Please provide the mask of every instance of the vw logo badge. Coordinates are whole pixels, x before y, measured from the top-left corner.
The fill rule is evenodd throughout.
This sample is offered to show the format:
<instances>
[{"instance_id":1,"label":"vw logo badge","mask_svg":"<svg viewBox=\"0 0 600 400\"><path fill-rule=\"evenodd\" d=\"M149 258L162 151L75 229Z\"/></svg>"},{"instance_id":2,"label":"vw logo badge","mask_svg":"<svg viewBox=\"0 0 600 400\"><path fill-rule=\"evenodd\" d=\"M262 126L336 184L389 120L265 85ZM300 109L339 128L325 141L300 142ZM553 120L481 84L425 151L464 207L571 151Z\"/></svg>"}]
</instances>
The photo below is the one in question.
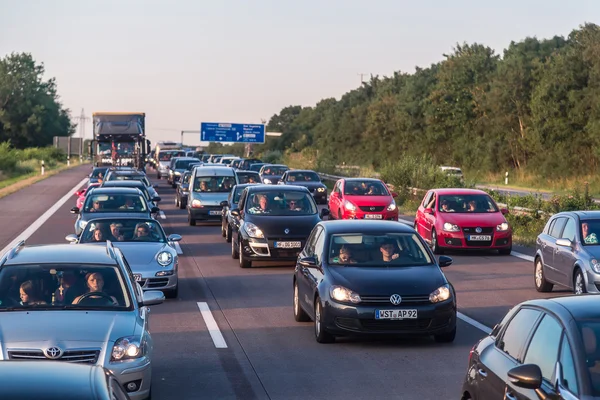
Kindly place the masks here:
<instances>
[{"instance_id":1,"label":"vw logo badge","mask_svg":"<svg viewBox=\"0 0 600 400\"><path fill-rule=\"evenodd\" d=\"M390 302L394 305L398 305L400 304L402 300L401 296L397 294L393 294L390 298Z\"/></svg>"},{"instance_id":2,"label":"vw logo badge","mask_svg":"<svg viewBox=\"0 0 600 400\"><path fill-rule=\"evenodd\" d=\"M480 227L478 227L475 229L476 233L481 233L482 232L482 228Z\"/></svg>"},{"instance_id":3,"label":"vw logo badge","mask_svg":"<svg viewBox=\"0 0 600 400\"><path fill-rule=\"evenodd\" d=\"M45 356L50 359L55 359L53 360L60 358L63 354L63 350L58 347L49 347L51 348L47 348L44 352Z\"/></svg>"},{"instance_id":4,"label":"vw logo badge","mask_svg":"<svg viewBox=\"0 0 600 400\"><path fill-rule=\"evenodd\" d=\"M290 231L287 227L284 231L285 234L289 234Z\"/></svg>"},{"instance_id":5,"label":"vw logo badge","mask_svg":"<svg viewBox=\"0 0 600 400\"><path fill-rule=\"evenodd\" d=\"M370 211L375 211L375 207L370 207Z\"/></svg>"}]
</instances>

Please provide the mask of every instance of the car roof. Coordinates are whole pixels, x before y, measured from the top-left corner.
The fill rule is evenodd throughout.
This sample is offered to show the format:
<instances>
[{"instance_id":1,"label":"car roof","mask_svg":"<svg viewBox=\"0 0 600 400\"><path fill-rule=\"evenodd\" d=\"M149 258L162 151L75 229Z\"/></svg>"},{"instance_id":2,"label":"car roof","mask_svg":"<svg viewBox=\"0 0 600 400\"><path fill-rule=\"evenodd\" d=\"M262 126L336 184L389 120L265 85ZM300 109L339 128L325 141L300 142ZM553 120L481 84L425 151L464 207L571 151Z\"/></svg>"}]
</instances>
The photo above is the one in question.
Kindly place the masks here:
<instances>
[{"instance_id":1,"label":"car roof","mask_svg":"<svg viewBox=\"0 0 600 400\"><path fill-rule=\"evenodd\" d=\"M488 193L482 190L475 189L461 188L445 188L441 189L433 189L433 190L436 194L443 195L472 195L476 194L489 195Z\"/></svg>"},{"instance_id":2,"label":"car roof","mask_svg":"<svg viewBox=\"0 0 600 400\"><path fill-rule=\"evenodd\" d=\"M240 171L235 171L237 175L238 174L258 174L258 172L257 171L245 170L238 170Z\"/></svg>"},{"instance_id":3,"label":"car roof","mask_svg":"<svg viewBox=\"0 0 600 400\"><path fill-rule=\"evenodd\" d=\"M362 181L370 182L368 181L375 182L382 182L380 179L376 178L362 178L358 177L360 178L342 178L344 181L349 182L364 182Z\"/></svg>"},{"instance_id":4,"label":"car roof","mask_svg":"<svg viewBox=\"0 0 600 400\"><path fill-rule=\"evenodd\" d=\"M200 175L209 176L212 174L216 175L219 173L225 173L234 174L235 172L233 168L225 165L214 166L210 166L202 165L204 166L195 167L193 171L197 171L197 175L202 174Z\"/></svg>"},{"instance_id":5,"label":"car roof","mask_svg":"<svg viewBox=\"0 0 600 400\"><path fill-rule=\"evenodd\" d=\"M172 159L176 159L178 161L186 161L191 160L200 162L200 160L196 157L175 157Z\"/></svg>"},{"instance_id":6,"label":"car roof","mask_svg":"<svg viewBox=\"0 0 600 400\"><path fill-rule=\"evenodd\" d=\"M114 180L110 181L105 181L103 182L101 187L116 187L123 186L127 187L136 186L144 187L145 189L145 184L140 180Z\"/></svg>"},{"instance_id":7,"label":"car roof","mask_svg":"<svg viewBox=\"0 0 600 400\"><path fill-rule=\"evenodd\" d=\"M121 194L139 194L139 190L138 188L128 187L103 187L101 186L93 189L93 193L98 194L110 194L114 193Z\"/></svg>"},{"instance_id":8,"label":"car roof","mask_svg":"<svg viewBox=\"0 0 600 400\"><path fill-rule=\"evenodd\" d=\"M299 191L308 192L307 188L303 186L291 185L278 185L256 184L251 184L248 188L249 192L259 191L263 192L292 191Z\"/></svg>"},{"instance_id":9,"label":"car roof","mask_svg":"<svg viewBox=\"0 0 600 400\"><path fill-rule=\"evenodd\" d=\"M147 175L143 172L138 170L111 170L110 173L116 175L136 175L145 176Z\"/></svg>"},{"instance_id":10,"label":"car roof","mask_svg":"<svg viewBox=\"0 0 600 400\"><path fill-rule=\"evenodd\" d=\"M323 221L318 223L325 228L327 233L332 234L357 233L372 234L384 232L393 233L415 233L414 229L407 224L394 221L358 220L335 220L333 221Z\"/></svg>"},{"instance_id":11,"label":"car roof","mask_svg":"<svg viewBox=\"0 0 600 400\"><path fill-rule=\"evenodd\" d=\"M308 172L313 173L317 173L313 170L303 169L292 169L294 170L289 170L288 173L297 173L295 172L302 173L306 173Z\"/></svg>"},{"instance_id":12,"label":"car roof","mask_svg":"<svg viewBox=\"0 0 600 400\"><path fill-rule=\"evenodd\" d=\"M13 256L8 258L4 264L6 266L10 265L33 264L51 264L56 263L69 264L76 263L95 264L116 265L117 261L108 253L107 246L90 245L84 244L73 245L69 243L67 244L59 244L35 245L18 247Z\"/></svg>"},{"instance_id":13,"label":"car roof","mask_svg":"<svg viewBox=\"0 0 600 400\"><path fill-rule=\"evenodd\" d=\"M522 305L536 305L554 312L558 314L563 314L566 310L574 319L579 320L592 319L600 322L600 296L592 295L567 295L569 296L556 297L544 299L536 299L522 303Z\"/></svg>"},{"instance_id":14,"label":"car roof","mask_svg":"<svg viewBox=\"0 0 600 400\"><path fill-rule=\"evenodd\" d=\"M253 183L247 183L243 184L238 184L233 187L237 189L235 190L242 190L247 187L250 186L256 186L259 184Z\"/></svg>"},{"instance_id":15,"label":"car roof","mask_svg":"<svg viewBox=\"0 0 600 400\"><path fill-rule=\"evenodd\" d=\"M589 219L596 219L600 218L600 211L589 210L585 210L583 211L577 211L569 212L576 215L582 220Z\"/></svg>"},{"instance_id":16,"label":"car roof","mask_svg":"<svg viewBox=\"0 0 600 400\"><path fill-rule=\"evenodd\" d=\"M283 167L290 168L287 165L283 164L275 164L265 163L266 166L273 167Z\"/></svg>"}]
</instances>

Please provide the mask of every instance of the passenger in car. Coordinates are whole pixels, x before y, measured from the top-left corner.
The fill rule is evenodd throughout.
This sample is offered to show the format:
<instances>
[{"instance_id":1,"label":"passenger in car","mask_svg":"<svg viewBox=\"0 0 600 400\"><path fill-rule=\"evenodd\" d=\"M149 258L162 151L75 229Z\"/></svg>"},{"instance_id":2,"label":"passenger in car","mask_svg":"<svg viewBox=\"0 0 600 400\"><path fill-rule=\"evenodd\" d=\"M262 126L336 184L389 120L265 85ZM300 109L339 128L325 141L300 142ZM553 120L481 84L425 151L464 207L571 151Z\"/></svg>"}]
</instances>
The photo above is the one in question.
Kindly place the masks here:
<instances>
[{"instance_id":1,"label":"passenger in car","mask_svg":"<svg viewBox=\"0 0 600 400\"><path fill-rule=\"evenodd\" d=\"M388 239L381 243L380 247L380 251L382 255L383 262L390 262L394 260L399 258L399 254L396 242L392 239Z\"/></svg>"},{"instance_id":2,"label":"passenger in car","mask_svg":"<svg viewBox=\"0 0 600 400\"><path fill-rule=\"evenodd\" d=\"M150 235L150 230L148 226L144 223L139 223L136 227L134 235L134 240L141 241L152 241L152 239Z\"/></svg>"},{"instance_id":3,"label":"passenger in car","mask_svg":"<svg viewBox=\"0 0 600 400\"><path fill-rule=\"evenodd\" d=\"M92 241L97 242L101 242L106 241L104 233L100 227L96 227L92 235Z\"/></svg>"},{"instance_id":4,"label":"passenger in car","mask_svg":"<svg viewBox=\"0 0 600 400\"><path fill-rule=\"evenodd\" d=\"M445 212L455 212L455 210L450 207L450 203L447 201L446 200L442 201L442 202L440 211Z\"/></svg>"},{"instance_id":5,"label":"passenger in car","mask_svg":"<svg viewBox=\"0 0 600 400\"><path fill-rule=\"evenodd\" d=\"M45 301L41 300L41 296L38 293L34 286L32 280L24 281L20 286L20 296L21 300L20 305L43 305L47 304Z\"/></svg>"},{"instance_id":6,"label":"passenger in car","mask_svg":"<svg viewBox=\"0 0 600 400\"><path fill-rule=\"evenodd\" d=\"M475 212L477 208L476 206L476 202L473 200L469 202L468 201L468 206L467 211L470 212Z\"/></svg>"},{"instance_id":7,"label":"passenger in car","mask_svg":"<svg viewBox=\"0 0 600 400\"><path fill-rule=\"evenodd\" d=\"M333 258L332 262L334 263L343 264L354 264L358 262L353 258L352 251L349 247L342 246L339 252L339 256Z\"/></svg>"},{"instance_id":8,"label":"passenger in car","mask_svg":"<svg viewBox=\"0 0 600 400\"><path fill-rule=\"evenodd\" d=\"M598 239L595 233L590 233L589 231L589 227L588 223L584 222L581 224L582 234L582 235L586 244L596 244L598 243Z\"/></svg>"},{"instance_id":9,"label":"passenger in car","mask_svg":"<svg viewBox=\"0 0 600 400\"><path fill-rule=\"evenodd\" d=\"M68 291L70 296L69 290L75 283L77 279L75 275L70 271L65 271L60 278L60 285L54 293L54 299L56 303L63 304L65 303L67 298L72 297L67 295ZM68 302L72 302L72 298L71 300Z\"/></svg>"},{"instance_id":10,"label":"passenger in car","mask_svg":"<svg viewBox=\"0 0 600 400\"><path fill-rule=\"evenodd\" d=\"M115 241L123 241L124 237L120 230L123 226L121 223L111 223L110 226L110 234L108 238L108 240Z\"/></svg>"},{"instance_id":11,"label":"passenger in car","mask_svg":"<svg viewBox=\"0 0 600 400\"><path fill-rule=\"evenodd\" d=\"M86 274L85 280L87 287L87 292L84 294L75 298L72 304L78 304L86 294L91 293L102 293L106 295L103 291L104 285L104 279L101 273L97 272L91 272ZM86 296L87 298L98 299L102 298L102 296L89 295L91 296ZM115 306L119 304L114 296L110 296Z\"/></svg>"},{"instance_id":12,"label":"passenger in car","mask_svg":"<svg viewBox=\"0 0 600 400\"><path fill-rule=\"evenodd\" d=\"M129 196L127 196L124 200L124 204L119 207L120 210L133 210L137 207L133 198Z\"/></svg>"},{"instance_id":13,"label":"passenger in car","mask_svg":"<svg viewBox=\"0 0 600 400\"><path fill-rule=\"evenodd\" d=\"M96 200L94 200L92 204L92 206L89 210L89 212L97 212L102 211L103 205L100 201Z\"/></svg>"},{"instance_id":14,"label":"passenger in car","mask_svg":"<svg viewBox=\"0 0 600 400\"><path fill-rule=\"evenodd\" d=\"M288 208L291 210L296 211L300 211L302 210L301 205L300 203L294 200L290 200L289 202L288 200Z\"/></svg>"}]
</instances>

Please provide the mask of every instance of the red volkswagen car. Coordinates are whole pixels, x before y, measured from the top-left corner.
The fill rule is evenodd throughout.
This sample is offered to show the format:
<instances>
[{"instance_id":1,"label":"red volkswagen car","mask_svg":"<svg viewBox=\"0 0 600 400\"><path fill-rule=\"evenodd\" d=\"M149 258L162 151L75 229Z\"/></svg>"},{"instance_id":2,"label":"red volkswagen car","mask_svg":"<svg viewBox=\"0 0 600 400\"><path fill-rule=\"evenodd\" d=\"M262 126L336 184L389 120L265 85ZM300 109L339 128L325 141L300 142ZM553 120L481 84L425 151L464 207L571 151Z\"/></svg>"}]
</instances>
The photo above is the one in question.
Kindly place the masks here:
<instances>
[{"instance_id":1,"label":"red volkswagen car","mask_svg":"<svg viewBox=\"0 0 600 400\"><path fill-rule=\"evenodd\" d=\"M364 219L389 220L398 221L398 209L394 200L397 194L389 191L388 187L379 179L361 178L345 178L337 181L330 195L329 201L330 219Z\"/></svg>"},{"instance_id":2,"label":"red volkswagen car","mask_svg":"<svg viewBox=\"0 0 600 400\"><path fill-rule=\"evenodd\" d=\"M434 189L428 191L418 209L416 215L414 228L432 247L434 253L441 254L447 249L496 249L502 254L507 255L511 253L512 245L512 230L504 215L508 213L507 209L500 209L493 199L484 191L471 189Z\"/></svg>"}]
</instances>

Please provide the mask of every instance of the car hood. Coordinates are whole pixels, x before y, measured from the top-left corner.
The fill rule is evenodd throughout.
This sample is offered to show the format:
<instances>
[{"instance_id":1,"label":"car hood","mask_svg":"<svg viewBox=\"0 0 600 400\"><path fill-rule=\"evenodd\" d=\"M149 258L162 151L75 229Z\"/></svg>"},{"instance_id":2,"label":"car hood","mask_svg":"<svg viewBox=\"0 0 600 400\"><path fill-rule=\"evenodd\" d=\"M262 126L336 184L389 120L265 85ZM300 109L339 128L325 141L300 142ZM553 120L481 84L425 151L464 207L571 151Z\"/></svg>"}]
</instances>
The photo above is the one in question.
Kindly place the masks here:
<instances>
[{"instance_id":1,"label":"car hood","mask_svg":"<svg viewBox=\"0 0 600 400\"><path fill-rule=\"evenodd\" d=\"M462 227L465 226L494 227L507 221L501 212L489 213L447 213L439 212L438 215L441 218L437 219L440 221L458 225Z\"/></svg>"},{"instance_id":2,"label":"car hood","mask_svg":"<svg viewBox=\"0 0 600 400\"><path fill-rule=\"evenodd\" d=\"M85 221L89 221L96 218L128 218L126 217L150 218L150 212L91 212L80 213L81 220Z\"/></svg>"},{"instance_id":3,"label":"car hood","mask_svg":"<svg viewBox=\"0 0 600 400\"><path fill-rule=\"evenodd\" d=\"M392 196L369 196L357 195L359 196L353 195L345 195L344 199L349 201L358 206L386 206L390 205L393 199Z\"/></svg>"},{"instance_id":4,"label":"car hood","mask_svg":"<svg viewBox=\"0 0 600 400\"><path fill-rule=\"evenodd\" d=\"M166 243L142 242L121 242L115 241L111 243L122 251L133 272L156 271L160 267L156 260L156 257L159 252L164 251L170 252L174 260L177 255L176 250ZM106 246L106 242L101 242L99 243L90 243L101 246ZM164 269L168 269L166 266Z\"/></svg>"},{"instance_id":5,"label":"car hood","mask_svg":"<svg viewBox=\"0 0 600 400\"><path fill-rule=\"evenodd\" d=\"M435 290L446 283L442 273L436 265L429 266L407 267L380 267L330 266L328 267L332 277L332 284L341 285L362 295L378 295L385 296L394 294L405 295L428 295Z\"/></svg>"},{"instance_id":6,"label":"car hood","mask_svg":"<svg viewBox=\"0 0 600 400\"><path fill-rule=\"evenodd\" d=\"M220 203L227 200L230 192L188 192L189 196L191 200L196 199L200 200L203 205L210 206L220 206Z\"/></svg>"},{"instance_id":7,"label":"car hood","mask_svg":"<svg viewBox=\"0 0 600 400\"><path fill-rule=\"evenodd\" d=\"M245 220L254 224L263 231L267 239L272 238L283 238L287 237L294 238L307 238L316 224L320 221L319 215L310 215L306 216L253 216ZM287 228L289 233L284 233Z\"/></svg>"},{"instance_id":8,"label":"car hood","mask_svg":"<svg viewBox=\"0 0 600 400\"><path fill-rule=\"evenodd\" d=\"M0 312L0 342L4 346L10 347L17 342L73 341L98 342L106 342L136 333L136 321L134 313L130 311L94 311L64 310L42 311L29 310L27 311L8 311Z\"/></svg>"}]
</instances>

